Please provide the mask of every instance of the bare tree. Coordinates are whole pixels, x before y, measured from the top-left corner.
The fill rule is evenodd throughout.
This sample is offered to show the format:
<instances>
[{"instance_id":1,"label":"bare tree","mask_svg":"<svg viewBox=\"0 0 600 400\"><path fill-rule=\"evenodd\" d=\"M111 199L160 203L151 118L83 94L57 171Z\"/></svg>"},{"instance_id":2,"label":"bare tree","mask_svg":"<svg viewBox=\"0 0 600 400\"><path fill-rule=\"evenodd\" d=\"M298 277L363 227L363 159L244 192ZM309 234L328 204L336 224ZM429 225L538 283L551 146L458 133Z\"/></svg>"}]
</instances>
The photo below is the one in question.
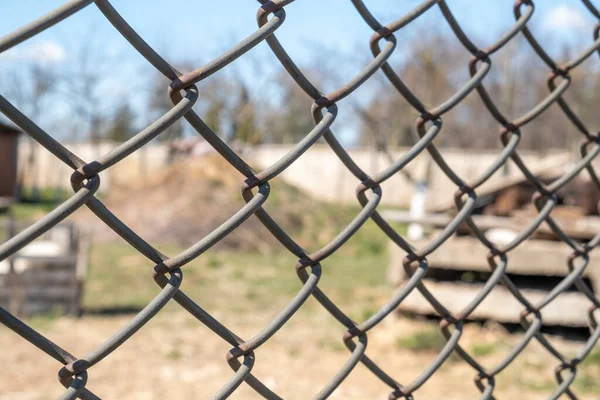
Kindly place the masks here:
<instances>
[{"instance_id":1,"label":"bare tree","mask_svg":"<svg viewBox=\"0 0 600 400\"><path fill-rule=\"evenodd\" d=\"M234 139L250 145L258 145L263 139L263 134L259 128L256 116L257 112L257 108L252 100L248 89L244 83L240 81L238 85L237 97L235 106L233 108L231 134Z\"/></svg>"},{"instance_id":2,"label":"bare tree","mask_svg":"<svg viewBox=\"0 0 600 400\"><path fill-rule=\"evenodd\" d=\"M51 66L36 62L32 62L24 67L8 71L5 76L7 77L2 83L4 90L17 106L22 111L30 118L35 121L39 120L47 102L56 92L58 82L57 73ZM35 172L35 152L36 142L27 135L22 138L22 143L26 148L26 161L18 172L17 179L17 198L21 197L22 192L26 184L27 176L31 176L31 199L37 202L40 198L38 176Z\"/></svg>"},{"instance_id":3,"label":"bare tree","mask_svg":"<svg viewBox=\"0 0 600 400\"><path fill-rule=\"evenodd\" d=\"M170 110L174 106L168 95L169 80L159 73L155 73L152 79L149 83L149 96L147 108L147 115L149 122L153 122ZM184 131L183 119L178 119L162 133L157 138L158 141L166 141L179 139L183 137Z\"/></svg>"},{"instance_id":4,"label":"bare tree","mask_svg":"<svg viewBox=\"0 0 600 400\"><path fill-rule=\"evenodd\" d=\"M285 144L294 143L300 140L314 128L315 124L311 112L311 106L313 101L286 73L281 73L275 81L279 87L281 95L281 100L267 111L265 118L268 122L264 135L264 142L269 143Z\"/></svg>"},{"instance_id":5,"label":"bare tree","mask_svg":"<svg viewBox=\"0 0 600 400\"><path fill-rule=\"evenodd\" d=\"M109 125L104 135L104 138L116 142L123 142L131 138L137 133L136 120L136 116L129 103L124 102L115 109L110 119Z\"/></svg>"}]
</instances>

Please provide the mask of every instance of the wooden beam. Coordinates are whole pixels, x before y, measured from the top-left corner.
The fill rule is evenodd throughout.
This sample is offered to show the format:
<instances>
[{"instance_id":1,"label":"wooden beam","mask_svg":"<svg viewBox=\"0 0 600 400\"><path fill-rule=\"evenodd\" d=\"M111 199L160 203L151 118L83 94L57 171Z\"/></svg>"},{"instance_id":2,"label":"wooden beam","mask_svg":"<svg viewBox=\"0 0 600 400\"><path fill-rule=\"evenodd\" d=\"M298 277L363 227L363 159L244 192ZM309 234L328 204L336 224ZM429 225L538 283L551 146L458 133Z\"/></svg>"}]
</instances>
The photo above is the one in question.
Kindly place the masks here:
<instances>
[{"instance_id":1,"label":"wooden beam","mask_svg":"<svg viewBox=\"0 0 600 400\"><path fill-rule=\"evenodd\" d=\"M600 216L588 216L580 218L564 218L556 217L555 220L564 231L568 235L576 239L590 239L600 232ZM451 215L440 213L429 214L419 218L412 218L407 211L399 210L383 210L381 213L382 217L391 222L410 223L416 223L435 228L443 228L449 224L453 218ZM483 231L485 231L496 228L510 229L519 232L534 220L534 217L502 217L487 215L473 215L472 218L476 225ZM553 234L552 230L546 223L542 223L535 232L546 234Z\"/></svg>"}]
</instances>

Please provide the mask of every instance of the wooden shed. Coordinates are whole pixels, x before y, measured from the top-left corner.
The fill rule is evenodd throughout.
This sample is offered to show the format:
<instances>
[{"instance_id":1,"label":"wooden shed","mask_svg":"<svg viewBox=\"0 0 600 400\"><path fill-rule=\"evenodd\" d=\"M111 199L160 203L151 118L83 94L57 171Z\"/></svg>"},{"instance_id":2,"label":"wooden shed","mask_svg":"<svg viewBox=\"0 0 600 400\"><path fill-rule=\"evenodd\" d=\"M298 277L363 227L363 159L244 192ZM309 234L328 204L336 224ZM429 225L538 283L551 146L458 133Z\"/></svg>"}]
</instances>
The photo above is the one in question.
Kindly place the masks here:
<instances>
[{"instance_id":1,"label":"wooden shed","mask_svg":"<svg viewBox=\"0 0 600 400\"><path fill-rule=\"evenodd\" d=\"M0 261L0 306L13 314L21 316L30 316L41 313L71 314L76 316L80 314L83 286L86 274L89 251L89 241L85 232L72 223L61 222L7 259ZM32 222L5 220L0 222L0 233L17 234L30 226Z\"/></svg>"},{"instance_id":2,"label":"wooden shed","mask_svg":"<svg viewBox=\"0 0 600 400\"><path fill-rule=\"evenodd\" d=\"M16 194L17 184L17 154L18 138L21 131L15 127L0 121L0 206L5 203L10 203Z\"/></svg>"}]
</instances>

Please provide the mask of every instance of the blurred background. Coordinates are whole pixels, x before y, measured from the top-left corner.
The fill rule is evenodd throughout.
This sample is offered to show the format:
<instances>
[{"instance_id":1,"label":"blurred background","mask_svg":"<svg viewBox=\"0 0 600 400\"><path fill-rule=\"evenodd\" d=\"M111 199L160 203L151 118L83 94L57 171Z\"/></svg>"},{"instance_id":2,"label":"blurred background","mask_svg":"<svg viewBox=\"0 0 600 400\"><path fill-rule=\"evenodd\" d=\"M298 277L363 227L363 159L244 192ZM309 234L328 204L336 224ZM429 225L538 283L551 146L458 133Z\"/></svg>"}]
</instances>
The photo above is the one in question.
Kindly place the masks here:
<instances>
[{"instance_id":1,"label":"blurred background","mask_svg":"<svg viewBox=\"0 0 600 400\"><path fill-rule=\"evenodd\" d=\"M170 82L151 67L93 5L0 55L0 94L73 152L89 163L135 135L173 107L166 92ZM102 342L151 300L160 290L152 280L152 264L84 208L55 228L0 265L1 306L25 318L31 325L79 357ZM244 205L239 189L245 178L225 161L182 118L148 145L102 173L98 198L134 231L171 257L200 240ZM312 129L311 100L288 75L264 42L231 64L198 84L199 98L194 107L205 123L258 171L272 165ZM104 398L157 399L167 397L207 397L232 375L224 359L229 346L174 303L90 373L89 387ZM182 289L221 322L246 339L257 332L302 288L294 269L296 261L254 217L185 268ZM256 30L257 1L241 1L232 6L214 1L113 1L114 7L152 47L183 73L199 68ZM265 208L305 249L313 251L328 243L361 210L355 196L356 180L326 144L319 142L274 181ZM324 94L337 89L356 75L373 58L368 45L372 32L349 1L304 0L286 6L286 20L276 34L289 55ZM332 377L349 356L340 337L345 330L312 299L259 351L255 374L287 398L308 399ZM418 115L379 71L355 92L338 103L339 112L331 130L361 167L371 174L382 170L418 141L413 124ZM50 211L71 194L69 168L5 119L0 119L0 235L4 241ZM371 221L325 262L320 287L355 320L363 321L379 309L402 284L399 261L404 256ZM469 55L446 24L437 6L395 34L399 43L389 62L410 89L430 107L441 104L469 80ZM418 243L438 231L454 213L454 186L424 153L383 186L382 207L397 230ZM413 379L434 359L445 343L432 312L415 299L374 331L367 352L402 381ZM444 127L435 142L457 174L468 180L482 171L502 149L498 125L474 92L444 117ZM483 83L500 109L512 119L523 115L549 94L546 82L550 70L519 35L492 57L492 69ZM555 104L523 129L519 151L537 177L549 181L557 178L578 159L581 136ZM572 59L593 44L594 19L579 0L538 1L528 26L544 49L560 64ZM61 395L54 371L59 365L7 330L0 328L0 348L12 348L0 354L0 362L13 367L0 377L0 399L40 399ZM533 190L510 162L482 190L482 202L475 213L499 241L508 240L536 213L529 200ZM500 297L467 326L461 344L490 365L497 363L522 337L517 306L502 314ZM514 277L534 298L548 292L567 271L568 247L542 228L515 263ZM487 279L484 246L458 236L456 246L432 261L431 285L467 296ZM510 369L498 375L498 397L543 398L555 388L552 357L536 342L531 343ZM451 0L446 1L468 36L481 48L497 40L515 21L511 2ZM578 239L585 240L600 227L596 205L600 197L584 174L561 192L558 212ZM549 311L545 330L560 348L573 356L588 336L582 299L572 296ZM573 80L564 97L589 127L600 124L599 62L593 56L571 72ZM471 382L475 372L455 356L419 392L422 398L475 398L479 392ZM2 7L0 37L11 32L60 5L60 1L21 0ZM389 390L359 365L331 398L386 398ZM574 385L583 398L595 398L600 392L600 351L596 350L583 364ZM389 23L412 10L420 1L364 1L381 23ZM475 253L468 265L448 265L449 256L466 247ZM555 266L542 261L532 268L530 262L553 250ZM255 398L251 390L243 387L232 398ZM600 281L594 270L585 277L591 286Z\"/></svg>"}]
</instances>

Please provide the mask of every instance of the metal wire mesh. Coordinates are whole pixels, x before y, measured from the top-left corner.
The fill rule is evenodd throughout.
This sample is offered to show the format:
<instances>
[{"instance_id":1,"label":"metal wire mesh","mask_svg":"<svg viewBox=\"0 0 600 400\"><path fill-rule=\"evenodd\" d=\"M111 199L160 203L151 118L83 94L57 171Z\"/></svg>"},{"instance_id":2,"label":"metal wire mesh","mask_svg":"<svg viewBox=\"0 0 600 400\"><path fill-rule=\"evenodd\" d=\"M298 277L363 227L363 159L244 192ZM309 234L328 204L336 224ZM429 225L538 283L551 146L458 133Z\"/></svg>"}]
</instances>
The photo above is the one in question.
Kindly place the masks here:
<instances>
[{"instance_id":1,"label":"metal wire mesh","mask_svg":"<svg viewBox=\"0 0 600 400\"><path fill-rule=\"evenodd\" d=\"M301 72L274 33L284 22L290 0L260 1L257 17L258 29L229 50L192 72L180 73L146 43L107 0L97 0L93 3L112 25L150 64L171 81L168 91L174 107L134 137L98 159L87 162L71 152L0 95L0 110L32 138L74 170L70 178L74 194L42 219L0 246L0 260L7 258L84 205L133 247L155 264L153 278L163 290L111 338L80 359L49 340L4 309L0 309L0 322L64 366L57 372L65 391L61 399L98 399L87 385L89 370L124 343L172 299L233 347L225 356L233 372L232 376L212 398L225 399L244 382L266 399L281 398L252 374L256 351L280 329L311 295L346 329L342 339L350 354L345 364L314 397L318 399L327 398L360 362L390 388L390 398L410 398L454 352L476 371L475 383L485 398L493 398L495 376L510 365L534 338L556 359L555 377L558 386L549 398L576 397L570 386L575 378L578 364L588 355L600 336L593 312L600 307L600 301L581 277L589 263L589 253L600 243L600 232L586 244L581 244L563 232L550 214L557 203L557 192L586 169L596 187L600 190L600 181L591 163L600 152L599 136L587 128L562 96L571 84L570 72L600 48L599 23L594 30L594 44L565 65L558 65L538 43L526 25L534 11L534 1L518 0L514 6L515 24L495 42L482 49L471 42L443 0L425 0L406 15L385 26L376 19L361 0L351 0L357 11L374 32L369 41L374 59L344 86L325 95ZM221 156L246 177L240 190L246 205L195 245L172 257L162 254L112 214L95 195L100 185L99 174L138 150L180 118L184 118ZM282 158L267 169L257 172L219 138L191 108L199 96L195 84L223 68L265 40L281 64L295 81L314 101L311 110L316 126ZM228 329L179 289L183 277L182 268L225 237L252 215L256 216L279 242L299 259L294 269L304 286L273 320L251 339L244 340ZM270 193L269 181L286 169L321 137L359 182L355 193L362 209L344 229L324 247L314 252L304 251L262 207ZM380 69L389 81L420 115L414 124L420 140L399 159L381 172L370 176L355 163L331 131L337 112L337 103L362 85ZM331 301L318 285L323 262L353 236L370 217L397 246L407 252L402 265L411 278L382 308L364 322L356 323ZM397 45L394 34L434 6L438 7L457 38L472 55L469 65L470 80L442 104L429 108L416 97L387 62ZM425 150L457 188L454 198L457 214L441 233L422 248L415 248L383 219L377 210L382 194L381 184L406 166ZM414 381L401 383L403 376L393 377L365 354L368 332L393 312L413 290L419 290L441 317L440 328L448 341L433 362ZM468 182L456 175L435 147L434 140L442 131L442 117L474 90L501 128L499 137L503 147L491 165L475 180ZM488 261L492 274L475 298L460 313L452 313L432 295L423 282L428 270L427 256L457 231L465 222L476 238L489 249ZM539 214L512 242L500 247L489 241L471 218L477 199L477 189L510 159L514 162L538 192L532 197ZM484 81L492 66L490 57L518 35L522 34L551 71L547 80L549 95L516 120L503 115L486 91ZM526 331L521 340L500 363L490 368L483 366L461 346L460 339L465 321L497 284L503 284L522 305L521 323ZM582 135L581 158L565 175L547 185L532 174L519 155L520 128L532 121L555 102ZM568 262L569 274L539 303L530 303L505 272L512 251L525 240L544 222L573 250ZM557 350L540 331L542 324L541 310L573 285L590 300L590 338L575 357L569 358ZM90 5L93 0L74 0L0 39L0 53L15 46ZM582 0L587 9L600 21L600 12L587 0Z\"/></svg>"}]
</instances>

